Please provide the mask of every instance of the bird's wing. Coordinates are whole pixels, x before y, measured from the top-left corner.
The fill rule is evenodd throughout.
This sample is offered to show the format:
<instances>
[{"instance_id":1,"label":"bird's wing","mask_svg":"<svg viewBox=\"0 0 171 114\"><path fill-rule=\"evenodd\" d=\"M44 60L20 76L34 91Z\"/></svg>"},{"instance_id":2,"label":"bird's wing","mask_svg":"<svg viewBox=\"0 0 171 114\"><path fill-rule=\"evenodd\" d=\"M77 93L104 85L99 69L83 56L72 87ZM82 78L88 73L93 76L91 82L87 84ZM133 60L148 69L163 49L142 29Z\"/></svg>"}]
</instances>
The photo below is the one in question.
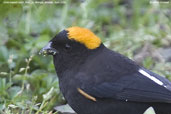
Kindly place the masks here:
<instances>
[{"instance_id":1,"label":"bird's wing","mask_svg":"<svg viewBox=\"0 0 171 114\"><path fill-rule=\"evenodd\" d=\"M166 79L152 72L145 69L142 69L135 73L130 76L121 76L123 77L115 81L107 81L97 84L88 84L82 83L81 88L84 91L90 95L96 98L110 98L115 99L128 101L143 102L160 102L171 103L171 83Z\"/></svg>"}]
</instances>

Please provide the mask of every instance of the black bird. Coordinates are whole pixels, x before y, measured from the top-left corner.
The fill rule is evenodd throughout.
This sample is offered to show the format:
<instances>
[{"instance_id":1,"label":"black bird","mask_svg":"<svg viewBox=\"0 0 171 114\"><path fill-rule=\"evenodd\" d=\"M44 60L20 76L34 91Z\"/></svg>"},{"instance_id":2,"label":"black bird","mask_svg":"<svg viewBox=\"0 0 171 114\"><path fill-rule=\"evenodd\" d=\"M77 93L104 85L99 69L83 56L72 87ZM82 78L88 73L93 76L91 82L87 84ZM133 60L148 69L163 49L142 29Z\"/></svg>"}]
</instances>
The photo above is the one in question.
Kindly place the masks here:
<instances>
[{"instance_id":1,"label":"black bird","mask_svg":"<svg viewBox=\"0 0 171 114\"><path fill-rule=\"evenodd\" d=\"M143 114L146 110L148 108L152 106L157 114L171 114L171 82L163 77L160 76L138 65L133 61L122 55L105 47L99 38L93 33L89 30L85 28L75 27L71 27L62 31L49 41L48 45L43 48L40 52L44 54L53 55L53 59L55 68L59 79L60 88L63 95L68 103L73 109L78 114Z\"/></svg>"}]
</instances>

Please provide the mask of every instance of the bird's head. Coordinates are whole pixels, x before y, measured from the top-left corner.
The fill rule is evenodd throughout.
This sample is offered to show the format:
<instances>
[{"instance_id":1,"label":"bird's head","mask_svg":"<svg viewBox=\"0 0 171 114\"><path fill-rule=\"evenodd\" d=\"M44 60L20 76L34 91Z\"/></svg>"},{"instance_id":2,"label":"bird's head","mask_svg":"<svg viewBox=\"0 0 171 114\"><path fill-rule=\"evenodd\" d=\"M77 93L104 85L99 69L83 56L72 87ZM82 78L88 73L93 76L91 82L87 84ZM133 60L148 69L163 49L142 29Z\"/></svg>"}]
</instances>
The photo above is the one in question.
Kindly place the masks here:
<instances>
[{"instance_id":1,"label":"bird's head","mask_svg":"<svg viewBox=\"0 0 171 114\"><path fill-rule=\"evenodd\" d=\"M101 45L101 41L94 33L89 30L85 28L75 27L70 27L60 32L51 40L49 42L46 46L41 49L40 54L49 55L54 55L54 56L58 54L65 53L74 53L74 51L85 51L82 49L89 50L93 50L97 48Z\"/></svg>"},{"instance_id":2,"label":"bird's head","mask_svg":"<svg viewBox=\"0 0 171 114\"><path fill-rule=\"evenodd\" d=\"M68 63L69 62L76 60L79 61L79 59L83 59L82 60L89 54L96 51L101 45L101 41L94 33L89 30L85 28L75 27L70 27L60 32L51 40L49 42L46 46L41 49L40 53L44 55L53 55L54 61L58 63L58 64L62 62L64 65L64 61L65 61L67 65Z\"/></svg>"}]
</instances>

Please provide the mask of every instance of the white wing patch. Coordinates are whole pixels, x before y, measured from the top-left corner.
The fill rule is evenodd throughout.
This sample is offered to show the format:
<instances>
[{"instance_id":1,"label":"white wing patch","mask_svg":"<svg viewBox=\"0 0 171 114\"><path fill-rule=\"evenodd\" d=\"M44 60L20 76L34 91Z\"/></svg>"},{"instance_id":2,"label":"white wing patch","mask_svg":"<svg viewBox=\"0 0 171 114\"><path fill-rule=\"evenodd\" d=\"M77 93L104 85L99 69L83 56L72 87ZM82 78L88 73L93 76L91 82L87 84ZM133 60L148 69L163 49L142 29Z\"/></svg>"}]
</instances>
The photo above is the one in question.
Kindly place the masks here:
<instances>
[{"instance_id":1,"label":"white wing patch","mask_svg":"<svg viewBox=\"0 0 171 114\"><path fill-rule=\"evenodd\" d=\"M145 71L141 69L139 69L139 72L143 75L150 79L156 83L162 86L163 84L164 86L163 82L156 78L157 77L152 76Z\"/></svg>"}]
</instances>

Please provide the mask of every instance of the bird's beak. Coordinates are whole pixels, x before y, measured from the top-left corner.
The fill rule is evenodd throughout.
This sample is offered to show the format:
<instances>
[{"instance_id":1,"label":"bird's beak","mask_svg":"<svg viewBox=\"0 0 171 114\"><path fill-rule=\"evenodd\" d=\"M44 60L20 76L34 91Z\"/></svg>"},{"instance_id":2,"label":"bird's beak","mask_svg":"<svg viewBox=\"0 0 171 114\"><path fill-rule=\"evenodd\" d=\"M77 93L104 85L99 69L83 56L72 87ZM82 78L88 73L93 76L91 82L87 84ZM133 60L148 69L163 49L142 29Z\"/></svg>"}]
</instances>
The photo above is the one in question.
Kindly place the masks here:
<instances>
[{"instance_id":1,"label":"bird's beak","mask_svg":"<svg viewBox=\"0 0 171 114\"><path fill-rule=\"evenodd\" d=\"M59 52L54 48L52 46L52 42L49 42L47 45L40 50L39 54L41 54L45 56L46 55L55 55Z\"/></svg>"}]
</instances>

